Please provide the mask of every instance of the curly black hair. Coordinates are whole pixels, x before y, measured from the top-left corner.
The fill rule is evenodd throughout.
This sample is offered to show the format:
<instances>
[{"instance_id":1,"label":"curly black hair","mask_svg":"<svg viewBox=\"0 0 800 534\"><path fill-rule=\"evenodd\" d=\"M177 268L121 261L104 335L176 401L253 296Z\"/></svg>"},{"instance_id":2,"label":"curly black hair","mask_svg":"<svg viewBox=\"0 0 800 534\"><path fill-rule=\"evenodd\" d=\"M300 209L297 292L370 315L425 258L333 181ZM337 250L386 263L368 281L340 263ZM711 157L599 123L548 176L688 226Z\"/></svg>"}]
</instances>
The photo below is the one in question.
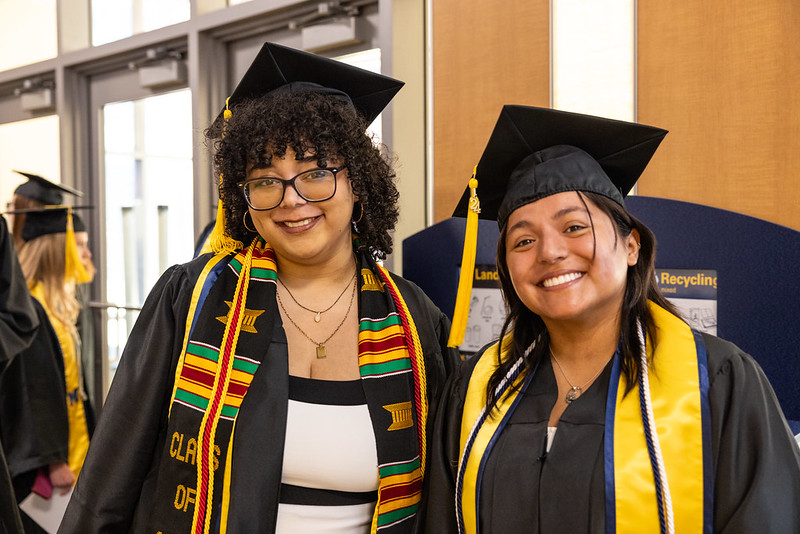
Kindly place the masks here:
<instances>
[{"instance_id":1,"label":"curly black hair","mask_svg":"<svg viewBox=\"0 0 800 534\"><path fill-rule=\"evenodd\" d=\"M243 217L248 208L239 185L246 177L248 165L268 165L272 157L283 157L289 147L298 155L313 153L321 167L327 166L329 160L340 158L347 168L349 180L363 210L363 215L357 223L358 233L357 246L377 259L384 259L392 250L392 231L398 219L397 203L399 195L394 182L395 174L385 146L376 146L366 131L368 124L350 103L336 97L313 92L276 91L261 97L241 102L231 108L232 116L223 123L219 121L206 131L206 137L214 151L213 161L218 182L220 199L224 202L226 233L237 241L248 243L257 235L244 227Z\"/></svg>"}]
</instances>

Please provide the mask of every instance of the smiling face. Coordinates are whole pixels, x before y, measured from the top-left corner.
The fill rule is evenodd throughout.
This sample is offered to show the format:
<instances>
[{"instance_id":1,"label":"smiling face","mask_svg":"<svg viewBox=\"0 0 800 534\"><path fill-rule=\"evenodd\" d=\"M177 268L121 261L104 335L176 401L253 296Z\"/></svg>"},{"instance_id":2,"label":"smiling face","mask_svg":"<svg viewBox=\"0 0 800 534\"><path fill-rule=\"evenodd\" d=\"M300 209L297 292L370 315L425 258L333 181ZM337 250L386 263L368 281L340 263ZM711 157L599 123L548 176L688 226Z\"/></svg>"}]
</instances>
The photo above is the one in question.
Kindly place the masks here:
<instances>
[{"instance_id":1,"label":"smiling face","mask_svg":"<svg viewBox=\"0 0 800 534\"><path fill-rule=\"evenodd\" d=\"M352 255L351 229L350 222L356 197L353 193L346 168L337 174L336 194L328 200L320 202L309 202L300 197L294 187L286 187L282 201L276 208L264 211L249 210L258 233L272 246L279 259L303 265L319 264ZM316 156L308 156L298 160L295 152L288 147L284 157L273 156L268 166L248 168L247 181L258 178L273 177L288 180L300 173L320 167ZM342 165L336 158L325 162L330 167Z\"/></svg>"},{"instance_id":2,"label":"smiling face","mask_svg":"<svg viewBox=\"0 0 800 534\"><path fill-rule=\"evenodd\" d=\"M548 327L560 321L597 323L620 315L626 283L628 267L637 263L639 249L636 231L627 237L619 236L611 219L589 200L585 198L586 205L577 192L566 192L549 196L516 209L509 217L505 234L505 258L509 277L519 298L530 310L539 315Z\"/></svg>"}]
</instances>

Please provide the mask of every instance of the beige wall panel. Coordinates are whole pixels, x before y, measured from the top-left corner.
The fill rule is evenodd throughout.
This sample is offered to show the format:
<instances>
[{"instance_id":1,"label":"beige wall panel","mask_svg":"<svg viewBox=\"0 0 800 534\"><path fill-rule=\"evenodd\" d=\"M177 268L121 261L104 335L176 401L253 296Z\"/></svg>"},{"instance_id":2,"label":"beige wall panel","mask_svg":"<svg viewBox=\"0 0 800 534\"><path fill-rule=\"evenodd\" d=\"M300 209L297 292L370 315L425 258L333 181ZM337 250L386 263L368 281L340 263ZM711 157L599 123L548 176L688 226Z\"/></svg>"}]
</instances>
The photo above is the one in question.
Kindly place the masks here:
<instances>
[{"instance_id":1,"label":"beige wall panel","mask_svg":"<svg viewBox=\"0 0 800 534\"><path fill-rule=\"evenodd\" d=\"M455 0L433 0L432 6L434 213L435 223L449 217L462 193L486 143L503 104L522 104L548 107L550 101L549 0L518 1L500 0L471 1Z\"/></svg>"},{"instance_id":2,"label":"beige wall panel","mask_svg":"<svg viewBox=\"0 0 800 534\"><path fill-rule=\"evenodd\" d=\"M671 130L639 184L639 194L696 202L747 214L800 230L800 53L798 30L800 26L800 2L781 0L748 1L740 0L685 0L678 2L638 0L638 121Z\"/></svg>"}]
</instances>

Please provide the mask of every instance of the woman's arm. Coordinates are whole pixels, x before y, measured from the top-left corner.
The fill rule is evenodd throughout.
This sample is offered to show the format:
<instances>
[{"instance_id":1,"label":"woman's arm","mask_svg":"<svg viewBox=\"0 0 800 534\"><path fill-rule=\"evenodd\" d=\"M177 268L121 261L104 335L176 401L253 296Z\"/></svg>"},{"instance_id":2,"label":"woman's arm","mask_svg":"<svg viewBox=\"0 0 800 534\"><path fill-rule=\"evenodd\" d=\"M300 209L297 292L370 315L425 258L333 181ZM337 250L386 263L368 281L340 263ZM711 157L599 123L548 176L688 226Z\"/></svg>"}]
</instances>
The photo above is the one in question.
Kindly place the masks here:
<instances>
[{"instance_id":1,"label":"woman's arm","mask_svg":"<svg viewBox=\"0 0 800 534\"><path fill-rule=\"evenodd\" d=\"M139 502L145 480L159 458L173 384L175 368L182 344L185 325L185 316L192 288L184 267L173 267L163 274L149 295L128 340L106 401L85 462L59 532L63 534L127 532Z\"/></svg>"},{"instance_id":2,"label":"woman's arm","mask_svg":"<svg viewBox=\"0 0 800 534\"><path fill-rule=\"evenodd\" d=\"M704 336L708 353L712 428L712 441L715 471L714 530L719 533L765 532L774 533L800 532L800 451L790 432L772 388L763 372L755 360L732 344L709 336Z\"/></svg>"}]
</instances>

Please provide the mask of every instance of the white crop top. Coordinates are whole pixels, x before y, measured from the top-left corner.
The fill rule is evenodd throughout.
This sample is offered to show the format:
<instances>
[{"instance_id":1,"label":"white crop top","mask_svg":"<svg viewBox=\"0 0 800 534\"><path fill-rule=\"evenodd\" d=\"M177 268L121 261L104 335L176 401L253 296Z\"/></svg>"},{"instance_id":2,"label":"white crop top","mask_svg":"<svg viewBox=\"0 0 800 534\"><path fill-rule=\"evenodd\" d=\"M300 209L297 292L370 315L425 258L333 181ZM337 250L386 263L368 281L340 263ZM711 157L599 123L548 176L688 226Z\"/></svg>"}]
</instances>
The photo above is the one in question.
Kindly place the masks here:
<instances>
[{"instance_id":1,"label":"white crop top","mask_svg":"<svg viewBox=\"0 0 800 534\"><path fill-rule=\"evenodd\" d=\"M325 381L290 376L289 397L281 491L276 532L280 534L288 533L351 534L368 533L376 501L379 479L377 453L374 431L360 380L350 381Z\"/></svg>"}]
</instances>

